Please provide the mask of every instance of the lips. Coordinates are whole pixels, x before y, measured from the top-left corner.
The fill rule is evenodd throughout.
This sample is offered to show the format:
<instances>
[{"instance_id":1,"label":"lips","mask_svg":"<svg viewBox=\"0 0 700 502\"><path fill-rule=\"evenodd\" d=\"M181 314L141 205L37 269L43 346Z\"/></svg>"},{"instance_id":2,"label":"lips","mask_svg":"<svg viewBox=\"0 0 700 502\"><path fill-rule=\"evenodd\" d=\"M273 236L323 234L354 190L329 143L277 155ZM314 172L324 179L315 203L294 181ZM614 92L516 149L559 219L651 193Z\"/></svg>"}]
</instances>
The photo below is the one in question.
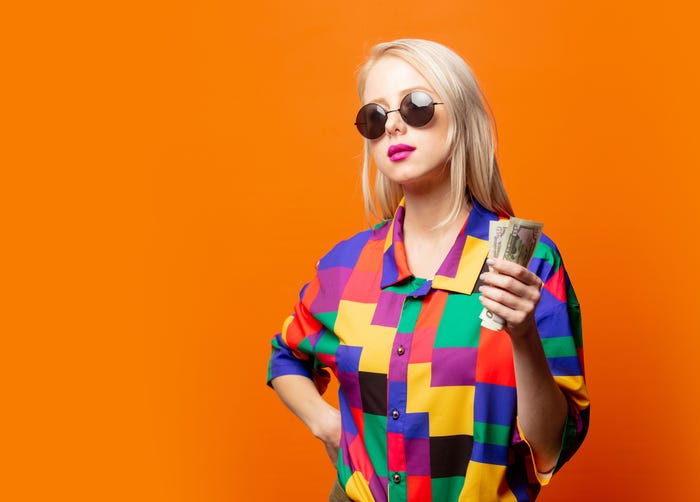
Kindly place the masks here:
<instances>
[{"instance_id":1,"label":"lips","mask_svg":"<svg viewBox=\"0 0 700 502\"><path fill-rule=\"evenodd\" d=\"M391 161L397 161L402 160L408 157L416 148L412 146L403 144L398 144L396 145L392 145L389 147L387 155Z\"/></svg>"}]
</instances>

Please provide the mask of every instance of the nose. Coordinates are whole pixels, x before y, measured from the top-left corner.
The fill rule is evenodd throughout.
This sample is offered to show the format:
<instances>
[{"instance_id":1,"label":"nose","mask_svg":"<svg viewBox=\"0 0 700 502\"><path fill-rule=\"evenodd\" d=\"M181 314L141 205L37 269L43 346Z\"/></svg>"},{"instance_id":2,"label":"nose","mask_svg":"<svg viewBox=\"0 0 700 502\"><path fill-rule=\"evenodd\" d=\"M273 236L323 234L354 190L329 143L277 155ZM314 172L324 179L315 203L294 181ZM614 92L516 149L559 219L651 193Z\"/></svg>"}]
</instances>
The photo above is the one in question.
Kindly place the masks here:
<instances>
[{"instance_id":1,"label":"nose","mask_svg":"<svg viewBox=\"0 0 700 502\"><path fill-rule=\"evenodd\" d=\"M385 126L386 133L390 135L395 134L403 134L406 129L406 125L401 116L398 109L394 110L390 110L387 114L387 120Z\"/></svg>"}]
</instances>

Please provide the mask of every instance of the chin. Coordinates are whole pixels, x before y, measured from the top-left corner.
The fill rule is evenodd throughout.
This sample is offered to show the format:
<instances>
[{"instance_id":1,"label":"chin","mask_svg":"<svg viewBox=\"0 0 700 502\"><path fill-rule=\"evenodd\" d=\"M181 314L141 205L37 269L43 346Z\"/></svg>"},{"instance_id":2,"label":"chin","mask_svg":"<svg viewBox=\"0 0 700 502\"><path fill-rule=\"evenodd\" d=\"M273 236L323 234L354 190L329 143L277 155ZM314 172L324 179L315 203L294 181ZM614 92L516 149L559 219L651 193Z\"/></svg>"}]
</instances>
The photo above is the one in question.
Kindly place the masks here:
<instances>
[{"instance_id":1,"label":"chin","mask_svg":"<svg viewBox=\"0 0 700 502\"><path fill-rule=\"evenodd\" d=\"M426 170L422 170L412 169L409 165L402 168L397 166L387 174L387 171L382 171L385 177L392 181L401 185L412 186L417 186L421 184L429 185L433 185L442 181L444 177L444 172L442 169Z\"/></svg>"}]
</instances>

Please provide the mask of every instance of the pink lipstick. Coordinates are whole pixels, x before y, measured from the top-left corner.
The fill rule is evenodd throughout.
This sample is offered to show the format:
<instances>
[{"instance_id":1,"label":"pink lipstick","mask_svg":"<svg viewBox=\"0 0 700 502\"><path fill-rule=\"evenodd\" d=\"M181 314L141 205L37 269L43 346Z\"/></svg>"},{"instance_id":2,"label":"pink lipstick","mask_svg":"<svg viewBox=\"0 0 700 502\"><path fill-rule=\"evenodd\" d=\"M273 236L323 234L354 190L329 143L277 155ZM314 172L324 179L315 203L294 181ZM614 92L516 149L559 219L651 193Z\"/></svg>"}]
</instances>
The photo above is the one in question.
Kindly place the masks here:
<instances>
[{"instance_id":1,"label":"pink lipstick","mask_svg":"<svg viewBox=\"0 0 700 502\"><path fill-rule=\"evenodd\" d=\"M416 149L415 147L403 144L398 144L396 145L391 145L388 150L388 155L389 159L393 162L399 161L404 159L411 155L412 152Z\"/></svg>"}]
</instances>

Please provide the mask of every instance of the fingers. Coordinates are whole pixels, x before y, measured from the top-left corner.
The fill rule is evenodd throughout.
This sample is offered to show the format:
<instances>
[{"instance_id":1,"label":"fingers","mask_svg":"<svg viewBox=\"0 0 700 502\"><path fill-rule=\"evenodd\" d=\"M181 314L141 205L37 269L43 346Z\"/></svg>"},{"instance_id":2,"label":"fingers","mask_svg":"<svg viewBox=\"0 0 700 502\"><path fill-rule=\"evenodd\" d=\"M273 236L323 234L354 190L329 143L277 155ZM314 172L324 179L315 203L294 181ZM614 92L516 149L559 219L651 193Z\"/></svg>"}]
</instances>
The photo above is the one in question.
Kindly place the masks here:
<instances>
[{"instance_id":1,"label":"fingers","mask_svg":"<svg viewBox=\"0 0 700 502\"><path fill-rule=\"evenodd\" d=\"M518 308L521 304L520 299L535 303L539 302L541 288L543 284L541 279L535 274L520 265L499 260L493 264L493 272L484 272L479 278L486 284L479 288L480 292L493 299L514 308Z\"/></svg>"},{"instance_id":2,"label":"fingers","mask_svg":"<svg viewBox=\"0 0 700 502\"><path fill-rule=\"evenodd\" d=\"M514 306L513 301L523 298L532 301L536 301L539 297L539 287L526 284L519 280L507 275L486 272L480 276L481 280L486 284L480 287L480 291L498 301Z\"/></svg>"},{"instance_id":3,"label":"fingers","mask_svg":"<svg viewBox=\"0 0 700 502\"><path fill-rule=\"evenodd\" d=\"M497 273L511 277L519 281L524 284L532 286L537 286L540 290L543 284L541 279L535 274L526 268L518 264L500 259L489 258L486 263Z\"/></svg>"},{"instance_id":4,"label":"fingers","mask_svg":"<svg viewBox=\"0 0 700 502\"><path fill-rule=\"evenodd\" d=\"M531 313L529 310L509 307L482 294L480 301L484 307L493 313L501 317L506 323L506 329L519 326L526 323Z\"/></svg>"},{"instance_id":5,"label":"fingers","mask_svg":"<svg viewBox=\"0 0 700 502\"><path fill-rule=\"evenodd\" d=\"M490 259L486 262L491 268L491 272L485 272L479 277L485 284L479 287L480 301L486 308L506 321L506 330L513 333L529 330L534 322L534 313L541 295L542 280L535 274L524 267L515 263L497 259Z\"/></svg>"},{"instance_id":6,"label":"fingers","mask_svg":"<svg viewBox=\"0 0 700 502\"><path fill-rule=\"evenodd\" d=\"M539 292L530 287L525 287L525 292L521 294L498 287L484 285L479 288L479 292L481 292L483 297L511 309L518 310L528 310L533 309L539 299Z\"/></svg>"}]
</instances>

